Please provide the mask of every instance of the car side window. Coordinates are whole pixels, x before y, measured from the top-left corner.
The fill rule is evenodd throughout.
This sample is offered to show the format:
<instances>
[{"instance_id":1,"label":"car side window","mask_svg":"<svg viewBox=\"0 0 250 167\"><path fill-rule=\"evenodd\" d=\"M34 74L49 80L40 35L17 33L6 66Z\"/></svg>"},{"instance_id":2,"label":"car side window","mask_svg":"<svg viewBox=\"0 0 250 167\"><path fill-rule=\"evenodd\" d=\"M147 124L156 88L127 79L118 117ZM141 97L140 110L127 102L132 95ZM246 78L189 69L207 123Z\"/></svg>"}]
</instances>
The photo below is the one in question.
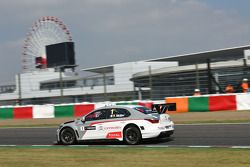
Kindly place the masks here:
<instances>
[{"instance_id":1,"label":"car side window","mask_svg":"<svg viewBox=\"0 0 250 167\"><path fill-rule=\"evenodd\" d=\"M108 118L107 117L107 111L103 109L104 110L98 110L92 113L91 113L85 117L85 121L89 121L100 120Z\"/></svg>"},{"instance_id":2,"label":"car side window","mask_svg":"<svg viewBox=\"0 0 250 167\"><path fill-rule=\"evenodd\" d=\"M130 114L128 110L120 108L113 108L109 110L108 113L108 118L112 119L113 118L121 118L128 117Z\"/></svg>"}]
</instances>

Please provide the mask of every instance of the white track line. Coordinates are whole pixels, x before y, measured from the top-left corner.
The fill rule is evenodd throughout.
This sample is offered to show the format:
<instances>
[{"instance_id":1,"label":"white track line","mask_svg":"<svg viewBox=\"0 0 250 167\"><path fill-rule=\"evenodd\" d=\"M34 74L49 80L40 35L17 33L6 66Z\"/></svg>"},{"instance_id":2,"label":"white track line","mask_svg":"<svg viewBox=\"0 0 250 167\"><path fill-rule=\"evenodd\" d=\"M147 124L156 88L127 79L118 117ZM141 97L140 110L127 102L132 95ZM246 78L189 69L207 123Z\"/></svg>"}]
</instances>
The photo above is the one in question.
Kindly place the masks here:
<instances>
[{"instance_id":1,"label":"white track line","mask_svg":"<svg viewBox=\"0 0 250 167\"><path fill-rule=\"evenodd\" d=\"M250 146L214 146L190 145L154 145L139 145L135 146L127 145L73 145L69 146L57 145L0 145L0 147L36 147L49 147L53 148L60 147L70 148L77 147L84 147L82 148L94 147L99 148L97 147L115 148L220 148L237 149L250 149Z\"/></svg>"},{"instance_id":2,"label":"white track line","mask_svg":"<svg viewBox=\"0 0 250 167\"><path fill-rule=\"evenodd\" d=\"M18 145L0 145L0 147L16 147Z\"/></svg>"},{"instance_id":3,"label":"white track line","mask_svg":"<svg viewBox=\"0 0 250 167\"><path fill-rule=\"evenodd\" d=\"M188 146L186 147L193 148L211 148L213 146Z\"/></svg>"},{"instance_id":4,"label":"white track line","mask_svg":"<svg viewBox=\"0 0 250 167\"><path fill-rule=\"evenodd\" d=\"M243 149L250 149L250 146L233 146L230 148Z\"/></svg>"},{"instance_id":5,"label":"white track line","mask_svg":"<svg viewBox=\"0 0 250 167\"><path fill-rule=\"evenodd\" d=\"M33 147L51 147L55 145L53 145L30 145Z\"/></svg>"}]
</instances>

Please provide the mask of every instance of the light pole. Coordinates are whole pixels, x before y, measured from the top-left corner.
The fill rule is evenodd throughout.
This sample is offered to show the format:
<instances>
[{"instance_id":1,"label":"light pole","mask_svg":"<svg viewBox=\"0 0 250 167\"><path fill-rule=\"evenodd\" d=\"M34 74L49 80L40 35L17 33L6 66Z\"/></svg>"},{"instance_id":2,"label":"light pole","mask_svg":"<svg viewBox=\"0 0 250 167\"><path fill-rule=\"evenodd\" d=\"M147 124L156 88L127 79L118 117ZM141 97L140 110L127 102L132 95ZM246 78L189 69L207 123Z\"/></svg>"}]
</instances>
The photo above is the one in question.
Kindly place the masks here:
<instances>
[{"instance_id":1,"label":"light pole","mask_svg":"<svg viewBox=\"0 0 250 167\"><path fill-rule=\"evenodd\" d=\"M149 80L150 94L150 98L152 101L152 73L151 66L149 66Z\"/></svg>"},{"instance_id":2,"label":"light pole","mask_svg":"<svg viewBox=\"0 0 250 167\"><path fill-rule=\"evenodd\" d=\"M17 76L18 80L18 105L22 105L22 96L21 83L21 76L20 72Z\"/></svg>"},{"instance_id":3,"label":"light pole","mask_svg":"<svg viewBox=\"0 0 250 167\"><path fill-rule=\"evenodd\" d=\"M106 74L104 71L103 75L103 79L104 91L104 100L107 101L107 89L106 78Z\"/></svg>"},{"instance_id":4,"label":"light pole","mask_svg":"<svg viewBox=\"0 0 250 167\"><path fill-rule=\"evenodd\" d=\"M63 86L64 86L63 82L62 71L63 67L59 67L59 76L60 90L60 94L61 104L63 101Z\"/></svg>"}]
</instances>

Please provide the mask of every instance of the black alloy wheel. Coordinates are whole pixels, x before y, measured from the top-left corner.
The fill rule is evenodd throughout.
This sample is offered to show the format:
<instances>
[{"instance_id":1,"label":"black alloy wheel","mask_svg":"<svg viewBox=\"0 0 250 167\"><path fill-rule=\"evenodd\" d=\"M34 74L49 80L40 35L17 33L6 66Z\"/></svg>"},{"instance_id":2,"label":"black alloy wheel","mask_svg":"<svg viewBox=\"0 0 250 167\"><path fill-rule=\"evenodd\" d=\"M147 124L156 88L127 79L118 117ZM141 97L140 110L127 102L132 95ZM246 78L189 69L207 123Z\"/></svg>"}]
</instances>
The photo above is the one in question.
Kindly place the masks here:
<instances>
[{"instance_id":1,"label":"black alloy wheel","mask_svg":"<svg viewBox=\"0 0 250 167\"><path fill-rule=\"evenodd\" d=\"M141 135L140 130L136 127L134 126L130 126L124 130L124 140L127 144L132 145L136 145L140 143L141 139Z\"/></svg>"},{"instance_id":2,"label":"black alloy wheel","mask_svg":"<svg viewBox=\"0 0 250 167\"><path fill-rule=\"evenodd\" d=\"M74 133L73 129L70 128L66 128L62 130L60 134L60 140L62 144L67 145L71 145L76 143L76 139L75 132Z\"/></svg>"}]
</instances>

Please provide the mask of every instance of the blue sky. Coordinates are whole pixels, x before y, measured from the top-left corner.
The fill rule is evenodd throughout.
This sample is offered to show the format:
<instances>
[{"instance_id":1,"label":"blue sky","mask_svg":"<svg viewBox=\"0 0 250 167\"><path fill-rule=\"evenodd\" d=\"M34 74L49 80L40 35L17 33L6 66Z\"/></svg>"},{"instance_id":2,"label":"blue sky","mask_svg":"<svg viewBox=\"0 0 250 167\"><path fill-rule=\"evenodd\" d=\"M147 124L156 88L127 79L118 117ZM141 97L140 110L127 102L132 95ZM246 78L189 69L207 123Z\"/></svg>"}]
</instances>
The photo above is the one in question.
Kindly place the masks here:
<instances>
[{"instance_id":1,"label":"blue sky","mask_svg":"<svg viewBox=\"0 0 250 167\"><path fill-rule=\"evenodd\" d=\"M41 17L49 15L56 16L63 20L66 25L70 30L76 46L76 61L80 68L85 68L106 65L128 61L132 61L156 58L181 54L246 45L250 45L250 12L249 8L250 4L250 0L76 0L72 1L66 0L4 0L0 2L0 18L1 22L0 31L0 54L1 58L0 65L0 85L14 81L14 75L21 72L21 56L23 43L26 35L34 22Z\"/></svg>"}]
</instances>

